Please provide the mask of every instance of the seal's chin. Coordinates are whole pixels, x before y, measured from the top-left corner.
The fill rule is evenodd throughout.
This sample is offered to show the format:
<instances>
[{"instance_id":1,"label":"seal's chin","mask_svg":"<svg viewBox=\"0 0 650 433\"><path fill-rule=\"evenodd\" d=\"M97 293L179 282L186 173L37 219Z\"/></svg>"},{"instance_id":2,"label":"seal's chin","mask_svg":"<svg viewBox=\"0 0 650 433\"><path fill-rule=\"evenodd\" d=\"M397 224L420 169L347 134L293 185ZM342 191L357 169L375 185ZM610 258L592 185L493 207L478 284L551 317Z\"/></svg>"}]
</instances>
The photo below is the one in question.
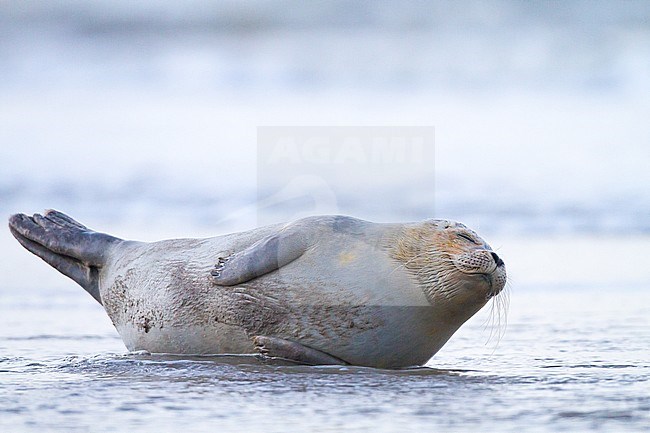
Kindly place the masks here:
<instances>
[{"instance_id":1,"label":"seal's chin","mask_svg":"<svg viewBox=\"0 0 650 433\"><path fill-rule=\"evenodd\" d=\"M479 274L485 281L489 287L489 291L486 295L486 299L490 299L497 295L504 289L506 280L505 272L505 268L501 267L496 269L495 271L489 274Z\"/></svg>"},{"instance_id":2,"label":"seal's chin","mask_svg":"<svg viewBox=\"0 0 650 433\"><path fill-rule=\"evenodd\" d=\"M437 284L434 285L428 294L429 301L433 307L442 306L449 321L458 324L462 324L477 312L494 296L495 290L495 284L488 274L474 273L465 273L453 267L449 267L438 274Z\"/></svg>"}]
</instances>

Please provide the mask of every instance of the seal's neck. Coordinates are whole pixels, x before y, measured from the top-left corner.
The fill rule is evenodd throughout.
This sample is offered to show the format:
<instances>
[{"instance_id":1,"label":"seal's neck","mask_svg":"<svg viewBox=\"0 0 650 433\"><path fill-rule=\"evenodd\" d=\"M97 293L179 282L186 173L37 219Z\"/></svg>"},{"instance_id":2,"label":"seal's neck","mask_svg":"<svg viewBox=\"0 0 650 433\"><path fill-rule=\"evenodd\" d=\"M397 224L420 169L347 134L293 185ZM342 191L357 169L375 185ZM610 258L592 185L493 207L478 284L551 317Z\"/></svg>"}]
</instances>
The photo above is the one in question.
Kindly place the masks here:
<instances>
[{"instance_id":1,"label":"seal's neck","mask_svg":"<svg viewBox=\"0 0 650 433\"><path fill-rule=\"evenodd\" d=\"M415 224L403 227L395 233L387 245L390 254L393 259L400 263L410 276L415 279L430 303L434 306L435 298L439 296L438 289L440 285L440 273L450 266L450 260L447 254L440 251L435 245L435 239L430 229Z\"/></svg>"}]
</instances>

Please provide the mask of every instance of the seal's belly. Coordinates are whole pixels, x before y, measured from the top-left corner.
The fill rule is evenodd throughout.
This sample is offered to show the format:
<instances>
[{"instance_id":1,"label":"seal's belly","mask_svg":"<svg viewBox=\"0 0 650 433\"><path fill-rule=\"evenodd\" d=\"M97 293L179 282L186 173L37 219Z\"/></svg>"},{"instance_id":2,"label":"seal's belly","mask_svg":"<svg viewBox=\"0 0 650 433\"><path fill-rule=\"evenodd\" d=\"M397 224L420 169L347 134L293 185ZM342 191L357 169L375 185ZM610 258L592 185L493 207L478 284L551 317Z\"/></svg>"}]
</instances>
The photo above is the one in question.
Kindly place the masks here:
<instances>
[{"instance_id":1,"label":"seal's belly","mask_svg":"<svg viewBox=\"0 0 650 433\"><path fill-rule=\"evenodd\" d=\"M145 350L152 353L191 354L249 354L254 353L254 348L244 329L239 326L215 323L216 324L194 325L187 325L176 327L171 326L166 328L152 328L148 332L143 331L142 327L131 324L124 324L117 328L127 348L131 351Z\"/></svg>"}]
</instances>

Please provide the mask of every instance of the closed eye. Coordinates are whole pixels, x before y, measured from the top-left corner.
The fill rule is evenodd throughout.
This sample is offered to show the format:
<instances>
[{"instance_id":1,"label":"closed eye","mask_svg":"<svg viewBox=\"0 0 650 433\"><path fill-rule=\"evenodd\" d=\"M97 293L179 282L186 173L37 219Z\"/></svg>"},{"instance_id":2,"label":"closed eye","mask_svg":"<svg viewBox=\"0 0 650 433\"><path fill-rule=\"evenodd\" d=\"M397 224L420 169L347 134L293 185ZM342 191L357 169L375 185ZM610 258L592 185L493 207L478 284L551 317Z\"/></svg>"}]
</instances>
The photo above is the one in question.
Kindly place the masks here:
<instances>
[{"instance_id":1,"label":"closed eye","mask_svg":"<svg viewBox=\"0 0 650 433\"><path fill-rule=\"evenodd\" d=\"M463 233L458 233L458 236L474 244L478 244L475 240L468 235Z\"/></svg>"}]
</instances>

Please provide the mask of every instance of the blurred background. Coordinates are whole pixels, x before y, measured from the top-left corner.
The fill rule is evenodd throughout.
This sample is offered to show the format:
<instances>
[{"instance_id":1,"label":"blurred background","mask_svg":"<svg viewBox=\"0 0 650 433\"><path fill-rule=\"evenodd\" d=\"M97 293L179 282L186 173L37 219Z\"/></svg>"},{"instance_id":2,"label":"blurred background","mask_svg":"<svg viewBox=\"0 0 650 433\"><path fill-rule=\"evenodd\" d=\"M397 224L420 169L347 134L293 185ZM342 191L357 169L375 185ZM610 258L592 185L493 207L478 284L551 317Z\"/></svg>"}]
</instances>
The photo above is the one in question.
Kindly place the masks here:
<instances>
[{"instance_id":1,"label":"blurred background","mask_svg":"<svg viewBox=\"0 0 650 433\"><path fill-rule=\"evenodd\" d=\"M90 226L125 237L152 240L165 237L210 235L253 227L258 223L258 126L302 126L432 126L435 130L434 182L420 182L398 170L386 170L380 179L362 170L347 174L331 211L376 220L406 221L435 217L461 220L503 248L513 248L515 264L529 240L582 239L585 251L533 249L522 255L538 265L543 257L564 253L576 260L594 249L587 239L631 256L620 271L644 274L620 239L648 239L650 232L650 3L646 1L481 2L405 1L397 8L389 1L335 1L314 3L255 1L2 1L0 10L0 213L34 212L49 208L61 209ZM277 220L324 210L299 201L275 208ZM4 229L0 235L11 256L26 257ZM369 198L359 192L382 188L382 196ZM533 266L521 274L548 273ZM576 282L589 270L576 270Z\"/></svg>"}]
</instances>

